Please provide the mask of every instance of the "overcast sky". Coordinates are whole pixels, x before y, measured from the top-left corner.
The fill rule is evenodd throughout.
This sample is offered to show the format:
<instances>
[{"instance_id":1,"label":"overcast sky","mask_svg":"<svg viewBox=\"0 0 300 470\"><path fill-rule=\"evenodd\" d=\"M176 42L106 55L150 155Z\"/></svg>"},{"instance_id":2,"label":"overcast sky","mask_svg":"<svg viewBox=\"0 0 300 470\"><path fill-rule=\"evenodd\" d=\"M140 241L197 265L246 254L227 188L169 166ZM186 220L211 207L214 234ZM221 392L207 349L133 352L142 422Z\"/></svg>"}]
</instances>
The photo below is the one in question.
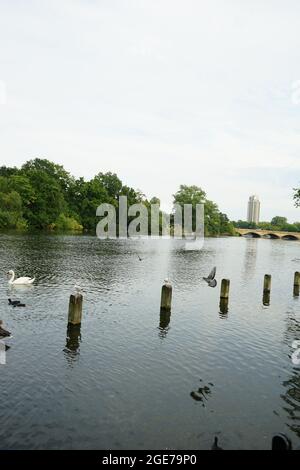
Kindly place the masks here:
<instances>
[{"instance_id":1,"label":"overcast sky","mask_svg":"<svg viewBox=\"0 0 300 470\"><path fill-rule=\"evenodd\" d=\"M276 215L286 215L290 221L300 220L300 210L293 207L292 188L300 184L300 1L293 0L56 0L0 0L0 164L19 165L32 157L44 157L61 164L74 175L89 178L99 171L115 171L125 184L141 189L149 197L158 196L166 209L171 203L173 194L181 184L196 184L206 190L208 196L232 219L245 219L249 194L258 194L261 201L261 220L267 220Z\"/></svg>"}]
</instances>

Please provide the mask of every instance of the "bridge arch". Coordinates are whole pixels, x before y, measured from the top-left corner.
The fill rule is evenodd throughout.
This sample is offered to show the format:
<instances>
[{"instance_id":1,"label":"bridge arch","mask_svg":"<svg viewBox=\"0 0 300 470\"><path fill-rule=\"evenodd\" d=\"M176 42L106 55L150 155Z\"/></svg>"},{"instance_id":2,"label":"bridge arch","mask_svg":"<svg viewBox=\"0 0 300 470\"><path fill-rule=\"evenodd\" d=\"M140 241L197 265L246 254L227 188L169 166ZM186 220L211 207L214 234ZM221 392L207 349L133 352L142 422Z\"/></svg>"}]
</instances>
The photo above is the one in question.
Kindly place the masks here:
<instances>
[{"instance_id":1,"label":"bridge arch","mask_svg":"<svg viewBox=\"0 0 300 470\"><path fill-rule=\"evenodd\" d=\"M298 237L294 235L285 235L281 237L283 241L284 240L290 240L294 241L299 240L299 237Z\"/></svg>"},{"instance_id":2,"label":"bridge arch","mask_svg":"<svg viewBox=\"0 0 300 470\"><path fill-rule=\"evenodd\" d=\"M243 234L243 237L250 238L250 237L253 238L261 238L261 235L256 232L252 231L254 232L249 231L249 232Z\"/></svg>"},{"instance_id":3,"label":"bridge arch","mask_svg":"<svg viewBox=\"0 0 300 470\"><path fill-rule=\"evenodd\" d=\"M280 239L280 236L274 233L268 233L270 234L265 234L262 236L263 238L272 239Z\"/></svg>"}]
</instances>

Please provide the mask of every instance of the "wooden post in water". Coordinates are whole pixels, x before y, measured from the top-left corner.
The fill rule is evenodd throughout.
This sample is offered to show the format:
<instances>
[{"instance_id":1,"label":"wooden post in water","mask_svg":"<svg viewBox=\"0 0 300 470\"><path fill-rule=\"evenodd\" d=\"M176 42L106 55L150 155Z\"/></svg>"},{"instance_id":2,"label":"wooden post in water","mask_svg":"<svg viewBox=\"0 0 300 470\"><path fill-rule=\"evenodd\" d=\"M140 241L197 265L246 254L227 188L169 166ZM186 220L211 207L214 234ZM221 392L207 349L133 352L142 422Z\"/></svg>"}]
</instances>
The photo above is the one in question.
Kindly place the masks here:
<instances>
[{"instance_id":1,"label":"wooden post in water","mask_svg":"<svg viewBox=\"0 0 300 470\"><path fill-rule=\"evenodd\" d=\"M228 279L222 279L221 285L220 300L220 310L222 314L226 315L228 312L229 292L230 284L230 280Z\"/></svg>"},{"instance_id":2,"label":"wooden post in water","mask_svg":"<svg viewBox=\"0 0 300 470\"><path fill-rule=\"evenodd\" d=\"M77 293L76 294L72 294L70 297L69 303L68 322L69 325L80 325L81 323L82 315L82 311L83 297L81 294Z\"/></svg>"},{"instance_id":3,"label":"wooden post in water","mask_svg":"<svg viewBox=\"0 0 300 470\"><path fill-rule=\"evenodd\" d=\"M270 301L271 285L271 275L267 274L264 277L263 297L263 305L268 306L270 305Z\"/></svg>"},{"instance_id":4,"label":"wooden post in water","mask_svg":"<svg viewBox=\"0 0 300 470\"><path fill-rule=\"evenodd\" d=\"M294 288L293 290L294 296L299 296L300 288L300 272L295 272L294 277Z\"/></svg>"},{"instance_id":5,"label":"wooden post in water","mask_svg":"<svg viewBox=\"0 0 300 470\"><path fill-rule=\"evenodd\" d=\"M230 280L228 279L222 279L221 285L221 289L220 298L223 299L228 299L229 297Z\"/></svg>"},{"instance_id":6,"label":"wooden post in water","mask_svg":"<svg viewBox=\"0 0 300 470\"><path fill-rule=\"evenodd\" d=\"M161 303L160 307L161 311L168 312L172 311L171 310L172 296L172 285L168 282L170 281L165 281L165 283L162 287L161 296Z\"/></svg>"},{"instance_id":7,"label":"wooden post in water","mask_svg":"<svg viewBox=\"0 0 300 470\"><path fill-rule=\"evenodd\" d=\"M271 275L267 274L265 274L264 279L264 286L263 293L266 294L270 294L271 290Z\"/></svg>"}]
</instances>

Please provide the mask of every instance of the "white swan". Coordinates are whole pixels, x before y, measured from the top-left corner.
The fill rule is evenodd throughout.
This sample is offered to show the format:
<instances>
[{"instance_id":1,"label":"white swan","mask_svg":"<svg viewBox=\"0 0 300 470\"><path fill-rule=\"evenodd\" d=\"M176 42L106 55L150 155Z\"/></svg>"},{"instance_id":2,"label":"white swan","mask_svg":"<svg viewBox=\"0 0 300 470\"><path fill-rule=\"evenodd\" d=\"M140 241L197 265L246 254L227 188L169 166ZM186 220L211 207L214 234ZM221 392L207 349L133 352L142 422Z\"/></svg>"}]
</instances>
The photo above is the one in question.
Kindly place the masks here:
<instances>
[{"instance_id":1,"label":"white swan","mask_svg":"<svg viewBox=\"0 0 300 470\"><path fill-rule=\"evenodd\" d=\"M35 279L35 278L26 277L22 277L15 279L15 274L13 270L9 270L7 274L9 278L9 279L8 283L11 285L29 285L33 283Z\"/></svg>"}]
</instances>

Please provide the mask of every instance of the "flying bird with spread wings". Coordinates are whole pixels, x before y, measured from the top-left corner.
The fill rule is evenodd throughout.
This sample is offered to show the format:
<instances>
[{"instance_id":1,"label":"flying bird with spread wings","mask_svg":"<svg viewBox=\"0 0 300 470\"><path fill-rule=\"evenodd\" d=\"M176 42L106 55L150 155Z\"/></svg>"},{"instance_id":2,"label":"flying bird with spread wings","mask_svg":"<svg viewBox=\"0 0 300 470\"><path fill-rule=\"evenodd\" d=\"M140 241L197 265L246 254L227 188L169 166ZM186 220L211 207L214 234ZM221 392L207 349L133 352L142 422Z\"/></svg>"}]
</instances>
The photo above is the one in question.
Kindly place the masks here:
<instances>
[{"instance_id":1,"label":"flying bird with spread wings","mask_svg":"<svg viewBox=\"0 0 300 470\"><path fill-rule=\"evenodd\" d=\"M208 276L209 277L203 277L203 281L204 279L207 283L209 287L215 287L217 286L217 282L215 278L216 274L216 267L214 267Z\"/></svg>"}]
</instances>

